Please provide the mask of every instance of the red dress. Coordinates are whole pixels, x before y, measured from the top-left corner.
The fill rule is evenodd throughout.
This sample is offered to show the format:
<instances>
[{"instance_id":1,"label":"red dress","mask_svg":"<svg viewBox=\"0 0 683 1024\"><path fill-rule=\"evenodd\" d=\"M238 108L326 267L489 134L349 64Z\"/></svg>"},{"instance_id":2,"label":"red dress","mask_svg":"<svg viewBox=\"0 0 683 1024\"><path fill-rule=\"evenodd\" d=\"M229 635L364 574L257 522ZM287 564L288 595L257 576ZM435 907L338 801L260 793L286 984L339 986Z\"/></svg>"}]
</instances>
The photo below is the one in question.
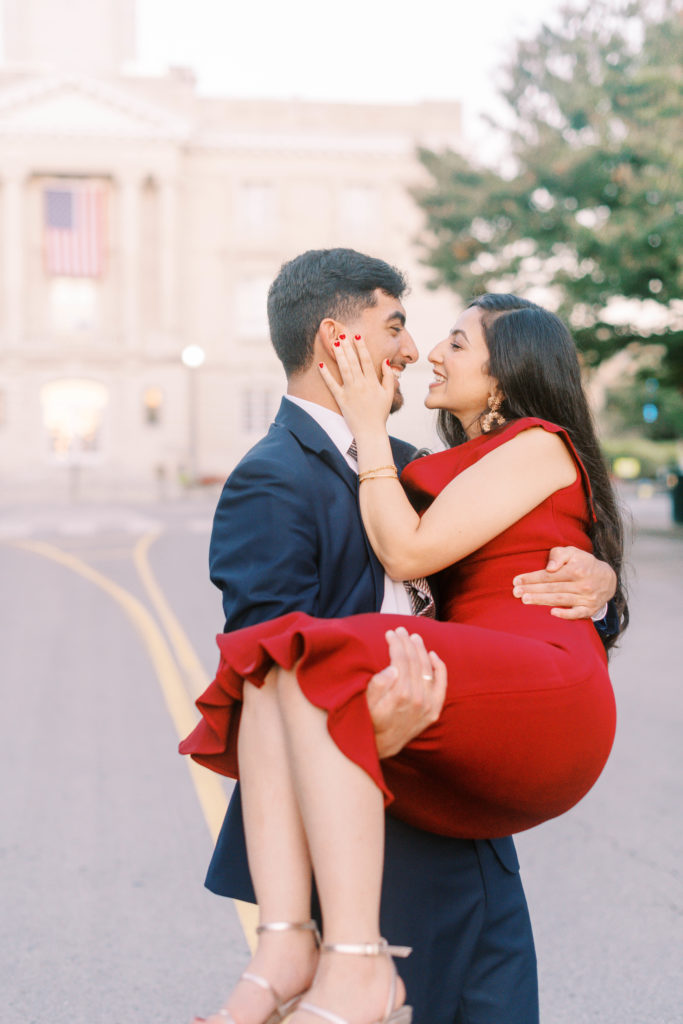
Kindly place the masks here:
<instances>
[{"instance_id":1,"label":"red dress","mask_svg":"<svg viewBox=\"0 0 683 1024\"><path fill-rule=\"evenodd\" d=\"M504 532L435 577L441 620L373 613L338 619L315 619L299 611L216 638L222 655L216 677L196 704L203 718L179 749L220 774L238 777L237 740L244 678L258 686L274 663L290 669L297 663L297 677L307 699L328 712L328 729L337 746L381 787L393 815L426 831L461 838L496 838L530 828L569 809L592 787L606 762L615 734L615 707L602 644L591 621L567 621L552 616L548 608L524 605L512 595L512 578L519 572L544 568L550 547L565 544L592 550L586 530L592 511L587 475L564 430L543 420L523 419L457 447L414 461L403 471L402 482L418 506L425 507L460 472L525 429L536 426L561 434L580 470L574 483L556 492ZM422 635L428 650L435 650L448 666L448 690L441 717L395 756L380 762L364 694L369 678L388 664L385 630L401 625Z\"/></svg>"}]
</instances>

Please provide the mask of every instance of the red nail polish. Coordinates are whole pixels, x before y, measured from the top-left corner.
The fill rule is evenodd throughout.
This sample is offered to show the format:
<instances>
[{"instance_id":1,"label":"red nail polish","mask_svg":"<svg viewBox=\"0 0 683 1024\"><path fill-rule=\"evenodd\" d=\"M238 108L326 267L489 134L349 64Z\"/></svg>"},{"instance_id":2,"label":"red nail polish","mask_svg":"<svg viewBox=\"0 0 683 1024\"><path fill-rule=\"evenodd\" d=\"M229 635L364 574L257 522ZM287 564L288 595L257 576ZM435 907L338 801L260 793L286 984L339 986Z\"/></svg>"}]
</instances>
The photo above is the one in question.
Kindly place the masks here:
<instances>
[{"instance_id":1,"label":"red nail polish","mask_svg":"<svg viewBox=\"0 0 683 1024\"><path fill-rule=\"evenodd\" d=\"M339 341L335 341L334 343L334 347L340 347L340 343Z\"/></svg>"},{"instance_id":2,"label":"red nail polish","mask_svg":"<svg viewBox=\"0 0 683 1024\"><path fill-rule=\"evenodd\" d=\"M357 334L353 336L356 341L361 339L361 336Z\"/></svg>"},{"instance_id":3,"label":"red nail polish","mask_svg":"<svg viewBox=\"0 0 683 1024\"><path fill-rule=\"evenodd\" d=\"M389 366L391 366L390 360L388 358L386 361L386 365Z\"/></svg>"},{"instance_id":4,"label":"red nail polish","mask_svg":"<svg viewBox=\"0 0 683 1024\"><path fill-rule=\"evenodd\" d=\"M345 340L346 336L345 334L340 334L339 337L341 340Z\"/></svg>"},{"instance_id":5,"label":"red nail polish","mask_svg":"<svg viewBox=\"0 0 683 1024\"><path fill-rule=\"evenodd\" d=\"M324 365L321 361L319 364L320 369L321 367L322 369Z\"/></svg>"}]
</instances>

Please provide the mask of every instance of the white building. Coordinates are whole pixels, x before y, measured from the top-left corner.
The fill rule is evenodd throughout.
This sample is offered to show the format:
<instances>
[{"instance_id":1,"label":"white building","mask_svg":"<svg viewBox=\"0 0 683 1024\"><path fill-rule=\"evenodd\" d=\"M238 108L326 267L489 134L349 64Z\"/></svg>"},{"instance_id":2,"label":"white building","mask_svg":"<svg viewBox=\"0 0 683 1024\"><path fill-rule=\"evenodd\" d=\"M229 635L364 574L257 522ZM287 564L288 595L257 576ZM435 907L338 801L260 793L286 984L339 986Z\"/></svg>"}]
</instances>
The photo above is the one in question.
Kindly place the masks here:
<instances>
[{"instance_id":1,"label":"white building","mask_svg":"<svg viewBox=\"0 0 683 1024\"><path fill-rule=\"evenodd\" d=\"M407 190L422 177L414 147L459 145L460 106L446 103L388 106L206 98L196 94L192 73L177 70L155 79L130 72L135 60L135 0L4 0L4 64L0 69L0 487L62 486L65 465L81 465L84 485L92 494L196 472L199 477L224 477L241 454L264 432L278 404L285 380L268 340L265 306L266 289L283 261L308 248L348 245L382 256L407 271L413 290L407 301L411 328L423 352L444 335L456 309L451 295L426 291L415 241L422 219ZM399 414L396 431L424 443L430 432L421 403L429 368L411 371L405 389L412 409ZM180 357L191 345L202 350L204 362L193 370Z\"/></svg>"}]
</instances>

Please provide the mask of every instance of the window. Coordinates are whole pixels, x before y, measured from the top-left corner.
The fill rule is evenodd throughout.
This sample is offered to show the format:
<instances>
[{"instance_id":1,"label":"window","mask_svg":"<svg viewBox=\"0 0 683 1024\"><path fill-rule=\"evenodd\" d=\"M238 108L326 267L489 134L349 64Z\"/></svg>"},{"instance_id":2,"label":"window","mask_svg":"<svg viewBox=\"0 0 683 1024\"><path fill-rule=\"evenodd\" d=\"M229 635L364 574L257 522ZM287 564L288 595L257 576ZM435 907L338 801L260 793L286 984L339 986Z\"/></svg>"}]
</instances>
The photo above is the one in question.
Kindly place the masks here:
<instances>
[{"instance_id":1,"label":"window","mask_svg":"<svg viewBox=\"0 0 683 1024\"><path fill-rule=\"evenodd\" d=\"M91 331L96 327L98 287L94 280L87 278L63 278L53 278L50 282L49 300L50 304L50 321L53 328L57 333L71 333Z\"/></svg>"},{"instance_id":2,"label":"window","mask_svg":"<svg viewBox=\"0 0 683 1024\"><path fill-rule=\"evenodd\" d=\"M161 389L157 387L149 387L144 391L143 400L143 416L144 422L148 425L156 425L160 423L163 403L163 393Z\"/></svg>"},{"instance_id":3,"label":"window","mask_svg":"<svg viewBox=\"0 0 683 1024\"><path fill-rule=\"evenodd\" d=\"M108 401L108 393L104 385L92 380L74 378L54 381L43 386L41 393L43 420L47 435L49 451L59 461L80 461L87 456L97 454L101 445L101 429L104 411Z\"/></svg>"},{"instance_id":4,"label":"window","mask_svg":"<svg viewBox=\"0 0 683 1024\"><path fill-rule=\"evenodd\" d=\"M248 389L242 393L242 429L244 433L262 435L268 430L274 414L274 397L273 392L253 389Z\"/></svg>"},{"instance_id":5,"label":"window","mask_svg":"<svg viewBox=\"0 0 683 1024\"><path fill-rule=\"evenodd\" d=\"M379 227L379 198L376 190L373 186L363 185L354 185L343 188L340 197L340 225L341 229L360 236L368 236L377 231Z\"/></svg>"},{"instance_id":6,"label":"window","mask_svg":"<svg viewBox=\"0 0 683 1024\"><path fill-rule=\"evenodd\" d=\"M238 219L241 226L245 231L262 238L273 234L276 222L276 195L274 186L268 183L246 182L240 188L238 198Z\"/></svg>"},{"instance_id":7,"label":"window","mask_svg":"<svg viewBox=\"0 0 683 1024\"><path fill-rule=\"evenodd\" d=\"M236 296L236 321L237 331L240 336L247 338L268 338L269 334L267 318L267 296L271 278L263 276L254 276L240 280L237 285Z\"/></svg>"}]
</instances>

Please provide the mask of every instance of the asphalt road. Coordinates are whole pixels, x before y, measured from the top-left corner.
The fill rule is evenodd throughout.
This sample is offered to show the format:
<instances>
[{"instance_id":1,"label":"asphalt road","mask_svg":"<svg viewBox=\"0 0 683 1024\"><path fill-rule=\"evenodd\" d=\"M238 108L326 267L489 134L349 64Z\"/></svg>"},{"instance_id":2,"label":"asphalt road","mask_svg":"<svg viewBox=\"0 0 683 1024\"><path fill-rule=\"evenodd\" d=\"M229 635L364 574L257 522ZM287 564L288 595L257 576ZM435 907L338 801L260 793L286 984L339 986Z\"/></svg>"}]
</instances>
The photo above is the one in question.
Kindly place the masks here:
<instances>
[{"instance_id":1,"label":"asphalt road","mask_svg":"<svg viewBox=\"0 0 683 1024\"><path fill-rule=\"evenodd\" d=\"M157 633L136 604L121 605L127 593L155 612L131 556L143 536L163 525L157 518L125 510L77 512L53 508L45 514L25 510L4 528L25 535L2 545L2 647L3 713L0 728L3 914L0 927L1 1021L19 1024L185 1024L196 1013L216 1009L248 959L245 941L232 903L209 895L201 884L213 843L185 761L176 752L178 734L159 682L154 656L165 667ZM157 551L161 578L173 577L177 594L189 596L192 578L181 575L186 557L201 582L207 542L207 516L195 522L191 514L177 530L171 513ZM212 594L202 610L201 586L183 610L210 634L221 626ZM85 578L84 567L92 567L103 577ZM102 590L102 581L116 583L122 590ZM53 560L62 553L77 560L66 564Z\"/></svg>"},{"instance_id":2,"label":"asphalt road","mask_svg":"<svg viewBox=\"0 0 683 1024\"><path fill-rule=\"evenodd\" d=\"M0 721L0 806L3 907L0 926L1 1020L13 1024L181 1024L217 1006L248 959L245 939L233 904L205 893L202 882L226 788L205 780L175 753L178 736L191 720L190 699L216 666L213 636L222 626L219 599L207 579L206 559L213 499L207 495L163 505L6 507L0 511L2 717ZM642 528L632 553L632 624L612 665L620 722L613 756L595 788L574 812L519 837L518 847L537 940L543 1024L680 1024L683 1018L680 951L683 946L681 693L680 617L683 533L666 530L667 515L656 502L636 509Z\"/></svg>"}]
</instances>

